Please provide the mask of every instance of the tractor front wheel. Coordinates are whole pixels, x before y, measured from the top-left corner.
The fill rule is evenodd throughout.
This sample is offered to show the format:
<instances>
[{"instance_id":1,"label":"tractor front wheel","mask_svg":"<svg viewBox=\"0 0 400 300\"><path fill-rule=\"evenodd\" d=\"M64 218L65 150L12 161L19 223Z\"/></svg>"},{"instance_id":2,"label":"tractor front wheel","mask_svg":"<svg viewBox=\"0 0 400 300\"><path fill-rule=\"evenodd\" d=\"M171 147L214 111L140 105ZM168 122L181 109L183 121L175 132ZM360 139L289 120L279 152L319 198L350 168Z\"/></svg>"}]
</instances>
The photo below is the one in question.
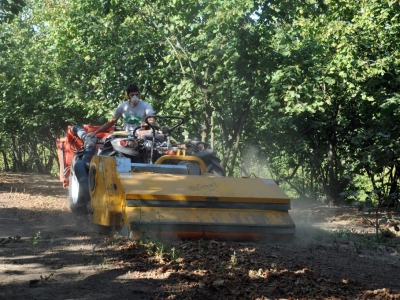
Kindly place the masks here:
<instances>
[{"instance_id":1,"label":"tractor front wheel","mask_svg":"<svg viewBox=\"0 0 400 300\"><path fill-rule=\"evenodd\" d=\"M69 188L68 186L69 194L68 199L71 212L79 214L86 213L87 213L87 207L86 207L83 195L80 195L79 190L80 185L76 177L71 172L69 180Z\"/></svg>"}]
</instances>

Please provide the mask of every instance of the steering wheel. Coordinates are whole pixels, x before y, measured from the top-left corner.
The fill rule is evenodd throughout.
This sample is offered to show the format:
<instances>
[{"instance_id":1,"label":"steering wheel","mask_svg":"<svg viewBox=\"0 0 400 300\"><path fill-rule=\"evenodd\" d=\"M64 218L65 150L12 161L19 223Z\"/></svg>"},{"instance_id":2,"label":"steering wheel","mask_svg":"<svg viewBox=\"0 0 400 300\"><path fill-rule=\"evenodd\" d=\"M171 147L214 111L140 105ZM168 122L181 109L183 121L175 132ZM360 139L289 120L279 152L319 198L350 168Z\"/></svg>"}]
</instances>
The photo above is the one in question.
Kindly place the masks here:
<instances>
[{"instance_id":1,"label":"steering wheel","mask_svg":"<svg viewBox=\"0 0 400 300\"><path fill-rule=\"evenodd\" d=\"M137 135L137 131L142 128L140 127L142 126L136 126L132 131L133 138L134 137L138 136Z\"/></svg>"},{"instance_id":2,"label":"steering wheel","mask_svg":"<svg viewBox=\"0 0 400 300\"><path fill-rule=\"evenodd\" d=\"M168 136L174 129L178 127L184 123L184 118L179 116L170 116L158 115L154 115L152 116L147 116L145 119L145 123L152 129L153 135L155 138L156 128L153 124L151 124L148 122L149 118L162 119L173 119L177 120L177 123L175 124L170 128L169 128L166 126L161 126L161 130L164 135Z\"/></svg>"}]
</instances>

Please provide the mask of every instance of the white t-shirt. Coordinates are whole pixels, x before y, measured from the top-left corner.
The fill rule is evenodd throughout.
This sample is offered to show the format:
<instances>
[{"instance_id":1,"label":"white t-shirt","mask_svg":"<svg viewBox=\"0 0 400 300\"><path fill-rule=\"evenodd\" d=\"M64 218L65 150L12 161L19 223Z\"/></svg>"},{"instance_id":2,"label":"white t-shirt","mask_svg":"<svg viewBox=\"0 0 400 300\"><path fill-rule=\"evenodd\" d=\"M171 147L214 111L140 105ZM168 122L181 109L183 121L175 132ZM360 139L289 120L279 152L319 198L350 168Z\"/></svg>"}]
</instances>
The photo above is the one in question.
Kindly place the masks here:
<instances>
[{"instance_id":1,"label":"white t-shirt","mask_svg":"<svg viewBox=\"0 0 400 300\"><path fill-rule=\"evenodd\" d=\"M149 103L140 100L135 108L131 106L129 100L124 102L119 105L114 113L114 117L118 118L123 117L124 127L124 131L130 131L141 124L147 116L154 115L154 111L152 107Z\"/></svg>"}]
</instances>

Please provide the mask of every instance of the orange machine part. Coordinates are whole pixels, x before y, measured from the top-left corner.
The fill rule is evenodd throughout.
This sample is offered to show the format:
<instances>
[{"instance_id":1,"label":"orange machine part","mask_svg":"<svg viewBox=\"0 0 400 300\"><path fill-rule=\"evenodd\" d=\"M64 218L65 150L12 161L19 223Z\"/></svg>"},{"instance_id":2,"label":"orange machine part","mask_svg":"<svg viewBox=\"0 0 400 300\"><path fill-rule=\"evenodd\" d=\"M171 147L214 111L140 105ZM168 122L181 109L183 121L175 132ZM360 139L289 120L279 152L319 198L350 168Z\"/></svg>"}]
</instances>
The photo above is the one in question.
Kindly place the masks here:
<instances>
[{"instance_id":1,"label":"orange machine part","mask_svg":"<svg viewBox=\"0 0 400 300\"><path fill-rule=\"evenodd\" d=\"M82 150L83 145L83 141L70 130L74 127L70 125L67 128L65 137L58 138L56 142L59 162L60 170L59 174L60 180L63 184L63 187L69 187L69 181L70 167L72 163L72 160L76 152ZM96 150L97 150L103 146L102 139L110 134L110 132L114 130L114 127L112 127L104 132L99 133L95 136L97 137ZM97 125L84 125L83 127L86 132L92 132L101 127Z\"/></svg>"}]
</instances>

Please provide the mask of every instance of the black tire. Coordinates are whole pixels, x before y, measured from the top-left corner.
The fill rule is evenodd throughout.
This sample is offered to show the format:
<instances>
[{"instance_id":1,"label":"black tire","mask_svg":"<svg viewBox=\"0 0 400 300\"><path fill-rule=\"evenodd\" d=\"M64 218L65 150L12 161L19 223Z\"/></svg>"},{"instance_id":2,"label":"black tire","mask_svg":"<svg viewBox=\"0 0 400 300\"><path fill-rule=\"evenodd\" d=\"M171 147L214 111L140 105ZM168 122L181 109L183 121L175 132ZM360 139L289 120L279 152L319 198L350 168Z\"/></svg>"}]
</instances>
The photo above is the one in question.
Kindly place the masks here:
<instances>
[{"instance_id":1,"label":"black tire","mask_svg":"<svg viewBox=\"0 0 400 300\"><path fill-rule=\"evenodd\" d=\"M207 173L209 173L217 176L224 177L225 175L225 173L221 166L217 166L217 165L210 163L212 164L207 165Z\"/></svg>"},{"instance_id":2,"label":"black tire","mask_svg":"<svg viewBox=\"0 0 400 300\"><path fill-rule=\"evenodd\" d=\"M73 174L71 171L69 179L69 188L68 186L69 193L68 198L70 209L73 213L81 214L85 214L88 213L84 198L79 192L79 183L77 179Z\"/></svg>"},{"instance_id":3,"label":"black tire","mask_svg":"<svg viewBox=\"0 0 400 300\"><path fill-rule=\"evenodd\" d=\"M221 165L220 162L222 161L214 154L216 153L213 153L207 157L206 164L207 173L209 173L218 176L224 177L225 175L225 171Z\"/></svg>"},{"instance_id":4,"label":"black tire","mask_svg":"<svg viewBox=\"0 0 400 300\"><path fill-rule=\"evenodd\" d=\"M195 163L188 161L182 161L177 164L179 165L185 165L188 169L189 175L201 175L201 170L200 166L196 163Z\"/></svg>"},{"instance_id":5,"label":"black tire","mask_svg":"<svg viewBox=\"0 0 400 300\"><path fill-rule=\"evenodd\" d=\"M225 171L221 165L220 163L221 161L215 154L212 149L207 149L207 150L199 152L194 155L201 159L202 159L206 166L206 172L214 175L224 177L225 175Z\"/></svg>"}]
</instances>

